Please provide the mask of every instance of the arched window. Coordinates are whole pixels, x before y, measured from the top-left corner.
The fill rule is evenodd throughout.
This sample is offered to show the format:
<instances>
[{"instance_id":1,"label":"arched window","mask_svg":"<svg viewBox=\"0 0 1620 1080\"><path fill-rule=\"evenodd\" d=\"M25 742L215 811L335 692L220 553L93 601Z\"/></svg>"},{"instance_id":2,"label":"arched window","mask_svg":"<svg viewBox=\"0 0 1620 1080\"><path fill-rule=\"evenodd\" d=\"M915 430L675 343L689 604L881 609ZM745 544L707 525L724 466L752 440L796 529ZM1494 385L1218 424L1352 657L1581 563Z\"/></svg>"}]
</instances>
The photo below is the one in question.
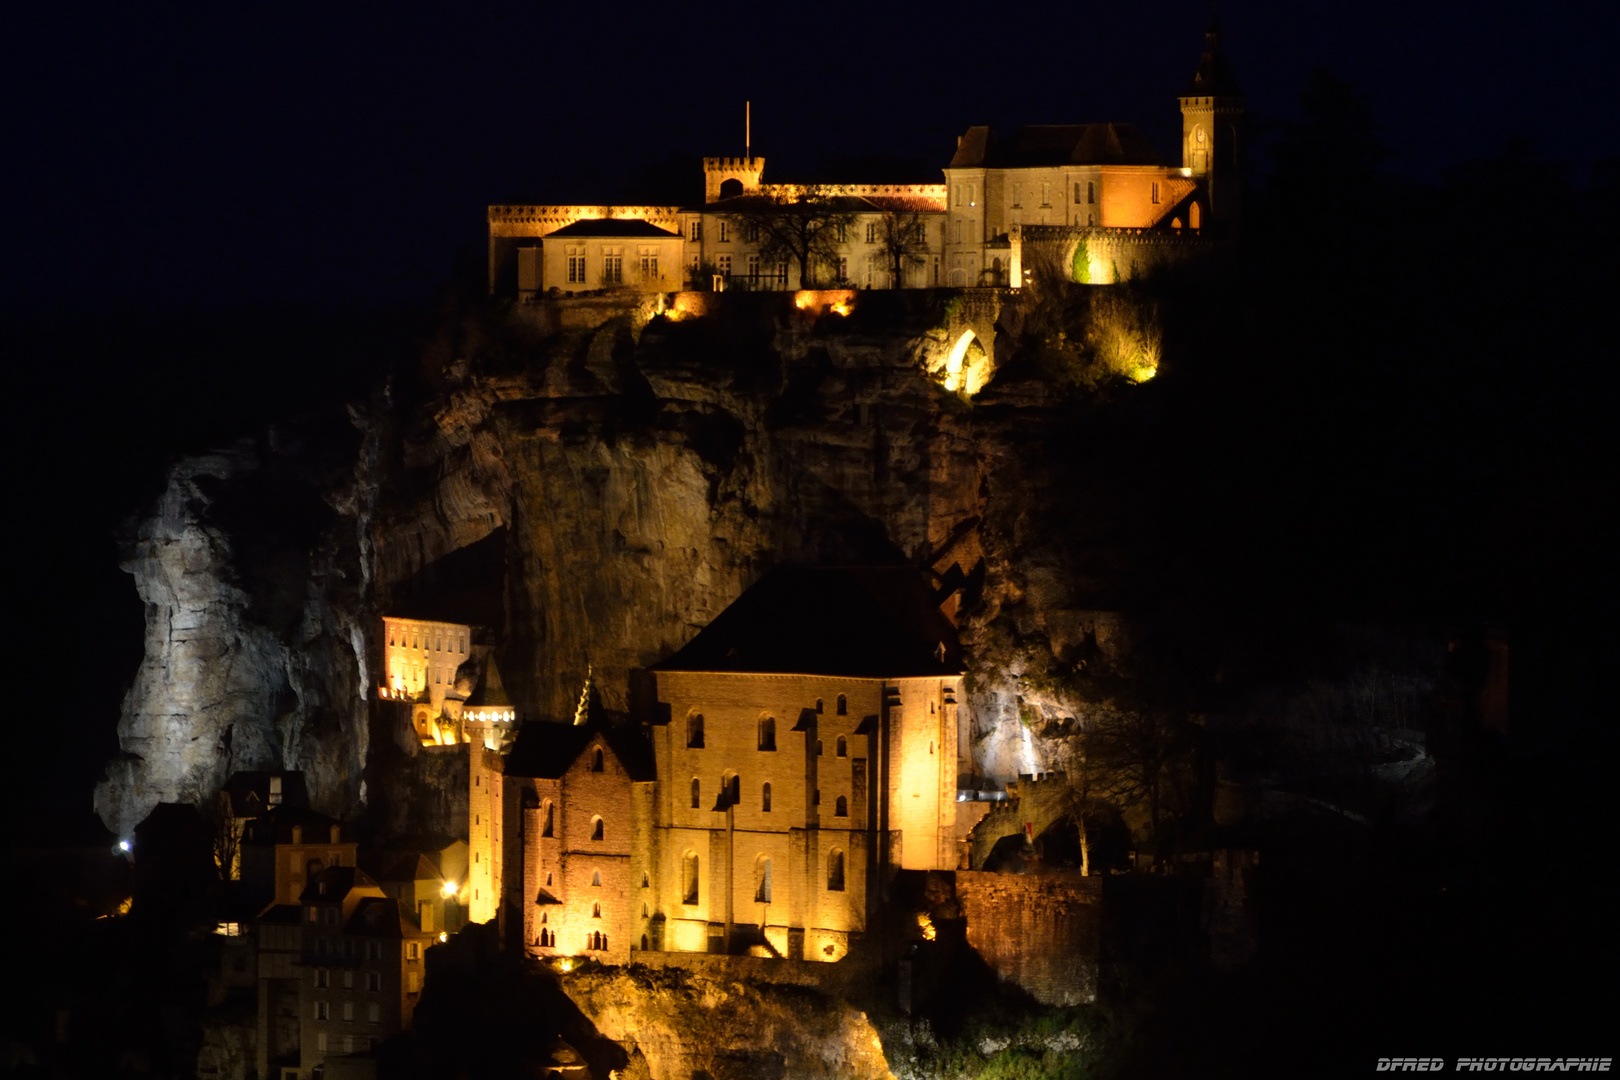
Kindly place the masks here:
<instances>
[{"instance_id":1,"label":"arched window","mask_svg":"<svg viewBox=\"0 0 1620 1080\"><path fill-rule=\"evenodd\" d=\"M600 887L602 883L600 871L594 871L592 877L592 881L591 883L593 887Z\"/></svg>"},{"instance_id":2,"label":"arched window","mask_svg":"<svg viewBox=\"0 0 1620 1080\"><path fill-rule=\"evenodd\" d=\"M771 813L771 803L772 795L770 782L765 782L762 787L762 802L761 800L762 812Z\"/></svg>"},{"instance_id":3,"label":"arched window","mask_svg":"<svg viewBox=\"0 0 1620 1080\"><path fill-rule=\"evenodd\" d=\"M546 876L546 886L550 888L553 884L553 876L551 872L548 872Z\"/></svg>"},{"instance_id":4,"label":"arched window","mask_svg":"<svg viewBox=\"0 0 1620 1080\"><path fill-rule=\"evenodd\" d=\"M740 776L729 770L723 774L721 789L721 795L725 805L732 806L740 804Z\"/></svg>"},{"instance_id":5,"label":"arched window","mask_svg":"<svg viewBox=\"0 0 1620 1080\"><path fill-rule=\"evenodd\" d=\"M591 839L595 841L600 841L604 839L604 824L603 819L599 816L593 816L592 823L592 830Z\"/></svg>"},{"instance_id":6,"label":"arched window","mask_svg":"<svg viewBox=\"0 0 1620 1080\"><path fill-rule=\"evenodd\" d=\"M641 937L641 951L649 951L649 941L647 935L643 934Z\"/></svg>"},{"instance_id":7,"label":"arched window","mask_svg":"<svg viewBox=\"0 0 1620 1080\"><path fill-rule=\"evenodd\" d=\"M843 694L839 694L836 700L836 715L848 715L847 697Z\"/></svg>"},{"instance_id":8,"label":"arched window","mask_svg":"<svg viewBox=\"0 0 1620 1080\"><path fill-rule=\"evenodd\" d=\"M687 721L686 744L688 748L704 748L704 716L700 713L694 711L688 714Z\"/></svg>"},{"instance_id":9,"label":"arched window","mask_svg":"<svg viewBox=\"0 0 1620 1080\"><path fill-rule=\"evenodd\" d=\"M647 903L644 900L641 904L641 917L645 918L649 917L649 908Z\"/></svg>"},{"instance_id":10,"label":"arched window","mask_svg":"<svg viewBox=\"0 0 1620 1080\"><path fill-rule=\"evenodd\" d=\"M755 902L767 904L771 902L772 882L772 864L770 858L762 854L756 858L755 869Z\"/></svg>"},{"instance_id":11,"label":"arched window","mask_svg":"<svg viewBox=\"0 0 1620 1080\"><path fill-rule=\"evenodd\" d=\"M691 808L696 809L701 809L701 786L699 778L694 777L691 782Z\"/></svg>"},{"instance_id":12,"label":"arched window","mask_svg":"<svg viewBox=\"0 0 1620 1080\"><path fill-rule=\"evenodd\" d=\"M828 864L827 887L828 891L844 891L845 886L844 869L844 855L842 851L835 849L829 855Z\"/></svg>"},{"instance_id":13,"label":"arched window","mask_svg":"<svg viewBox=\"0 0 1620 1080\"><path fill-rule=\"evenodd\" d=\"M1195 201L1189 205L1189 227L1193 229L1199 229L1201 226L1201 205Z\"/></svg>"},{"instance_id":14,"label":"arched window","mask_svg":"<svg viewBox=\"0 0 1620 1080\"><path fill-rule=\"evenodd\" d=\"M600 902L593 903L592 917L596 919L600 919L602 910Z\"/></svg>"},{"instance_id":15,"label":"arched window","mask_svg":"<svg viewBox=\"0 0 1620 1080\"><path fill-rule=\"evenodd\" d=\"M775 718L767 715L761 717L758 723L758 749L762 751L772 751L776 750L775 731Z\"/></svg>"},{"instance_id":16,"label":"arched window","mask_svg":"<svg viewBox=\"0 0 1620 1080\"><path fill-rule=\"evenodd\" d=\"M641 879L641 888L647 888L650 884L649 877L646 871L643 871Z\"/></svg>"},{"instance_id":17,"label":"arched window","mask_svg":"<svg viewBox=\"0 0 1620 1080\"><path fill-rule=\"evenodd\" d=\"M593 751L591 767L592 772L599 773L604 771L604 755L602 749L599 747Z\"/></svg>"},{"instance_id":18,"label":"arched window","mask_svg":"<svg viewBox=\"0 0 1620 1080\"><path fill-rule=\"evenodd\" d=\"M824 704L823 699L817 698L815 704L815 712L818 714L823 714L824 710Z\"/></svg>"},{"instance_id":19,"label":"arched window","mask_svg":"<svg viewBox=\"0 0 1620 1080\"><path fill-rule=\"evenodd\" d=\"M542 827L541 836L546 837L554 837L554 805L549 799L542 804Z\"/></svg>"},{"instance_id":20,"label":"arched window","mask_svg":"<svg viewBox=\"0 0 1620 1080\"><path fill-rule=\"evenodd\" d=\"M847 741L845 737L841 735L836 739L835 752L837 757L846 757L848 752L847 747Z\"/></svg>"},{"instance_id":21,"label":"arched window","mask_svg":"<svg viewBox=\"0 0 1620 1080\"><path fill-rule=\"evenodd\" d=\"M735 197L744 194L744 183L739 179L732 177L722 181L719 191L719 198L724 199Z\"/></svg>"},{"instance_id":22,"label":"arched window","mask_svg":"<svg viewBox=\"0 0 1620 1080\"><path fill-rule=\"evenodd\" d=\"M846 796L838 796L835 801L835 817L848 817L848 804Z\"/></svg>"},{"instance_id":23,"label":"arched window","mask_svg":"<svg viewBox=\"0 0 1620 1080\"><path fill-rule=\"evenodd\" d=\"M699 858L695 852L689 851L682 856L682 904L694 905L698 903L700 894L699 865Z\"/></svg>"}]
</instances>

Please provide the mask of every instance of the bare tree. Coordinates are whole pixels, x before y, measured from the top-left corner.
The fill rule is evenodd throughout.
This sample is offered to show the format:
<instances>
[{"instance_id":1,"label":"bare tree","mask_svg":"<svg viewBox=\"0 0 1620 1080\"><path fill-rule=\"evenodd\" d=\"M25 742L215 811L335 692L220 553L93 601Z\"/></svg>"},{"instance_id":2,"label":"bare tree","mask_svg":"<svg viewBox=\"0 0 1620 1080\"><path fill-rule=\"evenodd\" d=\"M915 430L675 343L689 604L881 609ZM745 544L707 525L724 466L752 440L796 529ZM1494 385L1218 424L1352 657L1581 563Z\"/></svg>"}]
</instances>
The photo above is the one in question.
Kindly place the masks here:
<instances>
[{"instance_id":1,"label":"bare tree","mask_svg":"<svg viewBox=\"0 0 1620 1080\"><path fill-rule=\"evenodd\" d=\"M1121 807L1145 806L1154 844L1159 841L1169 798L1190 764L1193 745L1192 733L1184 716L1173 710L1158 708L1111 710L1103 715L1081 736L1089 791Z\"/></svg>"},{"instance_id":2,"label":"bare tree","mask_svg":"<svg viewBox=\"0 0 1620 1080\"><path fill-rule=\"evenodd\" d=\"M908 269L924 266L929 249L926 236L926 221L915 211L909 212L886 210L878 224L876 237L879 249L878 254L890 272L891 288L904 288L905 273Z\"/></svg>"},{"instance_id":3,"label":"bare tree","mask_svg":"<svg viewBox=\"0 0 1620 1080\"><path fill-rule=\"evenodd\" d=\"M746 205L730 215L746 238L757 238L759 255L764 262L791 262L798 266L800 288L809 288L815 285L817 264L836 266L842 245L855 220L855 215L843 208L843 201L824 187L806 186L795 189L791 194L753 196Z\"/></svg>"}]
</instances>

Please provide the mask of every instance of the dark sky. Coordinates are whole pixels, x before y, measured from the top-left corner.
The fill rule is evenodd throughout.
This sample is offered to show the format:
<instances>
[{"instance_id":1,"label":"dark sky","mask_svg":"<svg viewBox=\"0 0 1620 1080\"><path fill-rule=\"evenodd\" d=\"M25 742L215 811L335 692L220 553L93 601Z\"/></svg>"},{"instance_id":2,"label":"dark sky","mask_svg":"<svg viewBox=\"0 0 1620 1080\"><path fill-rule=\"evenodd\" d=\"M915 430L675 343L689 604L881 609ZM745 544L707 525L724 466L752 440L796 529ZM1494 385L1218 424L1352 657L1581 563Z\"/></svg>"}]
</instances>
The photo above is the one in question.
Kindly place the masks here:
<instances>
[{"instance_id":1,"label":"dark sky","mask_svg":"<svg viewBox=\"0 0 1620 1080\"><path fill-rule=\"evenodd\" d=\"M62 305L91 295L143 307L278 301L336 303L432 296L458 256L477 255L486 203L620 198L677 156L740 153L742 100L754 100L754 146L770 160L768 177L791 178L830 160L884 154L920 161L933 179L962 127L975 123L1136 121L1172 153L1176 94L1194 67L1210 7L1196 0L1147 5L1023 4L1004 28L988 5L536 4L95 4L22 0L0 13L0 80L5 80L4 153L8 208L0 233L6 306ZM1620 22L1611 3L1486 5L1389 0L1328 6L1266 0L1224 5L1221 15L1231 60L1259 119L1287 117L1308 70L1321 64L1364 90L1398 169L1424 176L1460 159L1494 156L1511 135L1530 135L1542 155L1569 161L1579 183L1592 159L1620 153L1608 108Z\"/></svg>"}]
</instances>

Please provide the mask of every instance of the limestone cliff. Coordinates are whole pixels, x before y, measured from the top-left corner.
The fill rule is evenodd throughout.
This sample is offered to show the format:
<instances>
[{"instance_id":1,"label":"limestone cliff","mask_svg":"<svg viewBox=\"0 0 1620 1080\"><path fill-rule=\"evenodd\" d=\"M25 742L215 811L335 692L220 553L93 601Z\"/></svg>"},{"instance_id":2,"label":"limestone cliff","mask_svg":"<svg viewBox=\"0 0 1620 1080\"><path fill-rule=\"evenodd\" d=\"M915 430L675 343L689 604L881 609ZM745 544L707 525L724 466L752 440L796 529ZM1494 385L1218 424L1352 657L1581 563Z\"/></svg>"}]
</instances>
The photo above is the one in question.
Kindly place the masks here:
<instances>
[{"instance_id":1,"label":"limestone cliff","mask_svg":"<svg viewBox=\"0 0 1620 1080\"><path fill-rule=\"evenodd\" d=\"M310 423L175 465L163 496L127 533L123 560L147 606L146 654L119 723L124 753L97 792L97 810L123 834L157 802L210 790L229 768L281 766L306 770L313 799L326 812L354 815L367 803L366 777L410 776L413 745L371 697L380 664L379 615L408 613L484 625L480 642L495 645L508 689L526 717L570 716L589 666L606 710L631 713L645 703L640 669L677 649L773 564L907 561L932 568L952 597L970 664L970 710L959 752L963 769L1003 781L1061 764L1063 721L1085 706L1054 688L1050 670L1113 665L1128 649L1128 627L1111 611L1131 574L1110 489L1094 460L1131 421L1106 399L1080 407L1036 367L1007 364L972 402L944 388L938 374L948 349L949 295L862 293L851 315L796 311L787 295L728 295L698 316L670 320L627 311L596 326L560 330L528 310L449 325L426 352L421 381L398 380L339 419ZM435 828L394 814L387 830ZM1004 331L993 345L1003 362L1015 351ZM1022 316L1004 309L1002 330Z\"/></svg>"}]
</instances>

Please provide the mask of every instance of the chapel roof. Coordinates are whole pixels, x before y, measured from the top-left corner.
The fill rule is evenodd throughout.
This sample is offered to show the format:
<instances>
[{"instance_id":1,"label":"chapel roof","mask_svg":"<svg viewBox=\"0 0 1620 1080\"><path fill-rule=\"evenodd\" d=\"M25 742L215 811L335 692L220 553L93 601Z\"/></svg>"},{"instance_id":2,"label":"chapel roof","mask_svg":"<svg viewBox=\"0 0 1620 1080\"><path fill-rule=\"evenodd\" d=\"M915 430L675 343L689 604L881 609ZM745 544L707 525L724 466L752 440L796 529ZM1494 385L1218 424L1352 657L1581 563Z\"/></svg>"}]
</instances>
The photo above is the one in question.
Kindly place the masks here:
<instances>
[{"instance_id":1,"label":"chapel roof","mask_svg":"<svg viewBox=\"0 0 1620 1080\"><path fill-rule=\"evenodd\" d=\"M640 219L620 218L581 219L548 233L546 238L557 237L661 238L666 239L678 239L680 235Z\"/></svg>"},{"instance_id":2,"label":"chapel roof","mask_svg":"<svg viewBox=\"0 0 1620 1080\"><path fill-rule=\"evenodd\" d=\"M957 675L963 670L955 629L938 607L930 584L921 571L909 566L891 567L780 567L770 572L735 601L673 656L651 667L653 671L730 672L830 675L865 678L886 678Z\"/></svg>"},{"instance_id":3,"label":"chapel roof","mask_svg":"<svg viewBox=\"0 0 1620 1080\"><path fill-rule=\"evenodd\" d=\"M505 775L551 779L562 777L598 736L634 781L646 781L657 779L650 749L636 733L595 721L584 724L569 724L541 721L530 721L520 726L516 740L506 759Z\"/></svg>"}]
</instances>

